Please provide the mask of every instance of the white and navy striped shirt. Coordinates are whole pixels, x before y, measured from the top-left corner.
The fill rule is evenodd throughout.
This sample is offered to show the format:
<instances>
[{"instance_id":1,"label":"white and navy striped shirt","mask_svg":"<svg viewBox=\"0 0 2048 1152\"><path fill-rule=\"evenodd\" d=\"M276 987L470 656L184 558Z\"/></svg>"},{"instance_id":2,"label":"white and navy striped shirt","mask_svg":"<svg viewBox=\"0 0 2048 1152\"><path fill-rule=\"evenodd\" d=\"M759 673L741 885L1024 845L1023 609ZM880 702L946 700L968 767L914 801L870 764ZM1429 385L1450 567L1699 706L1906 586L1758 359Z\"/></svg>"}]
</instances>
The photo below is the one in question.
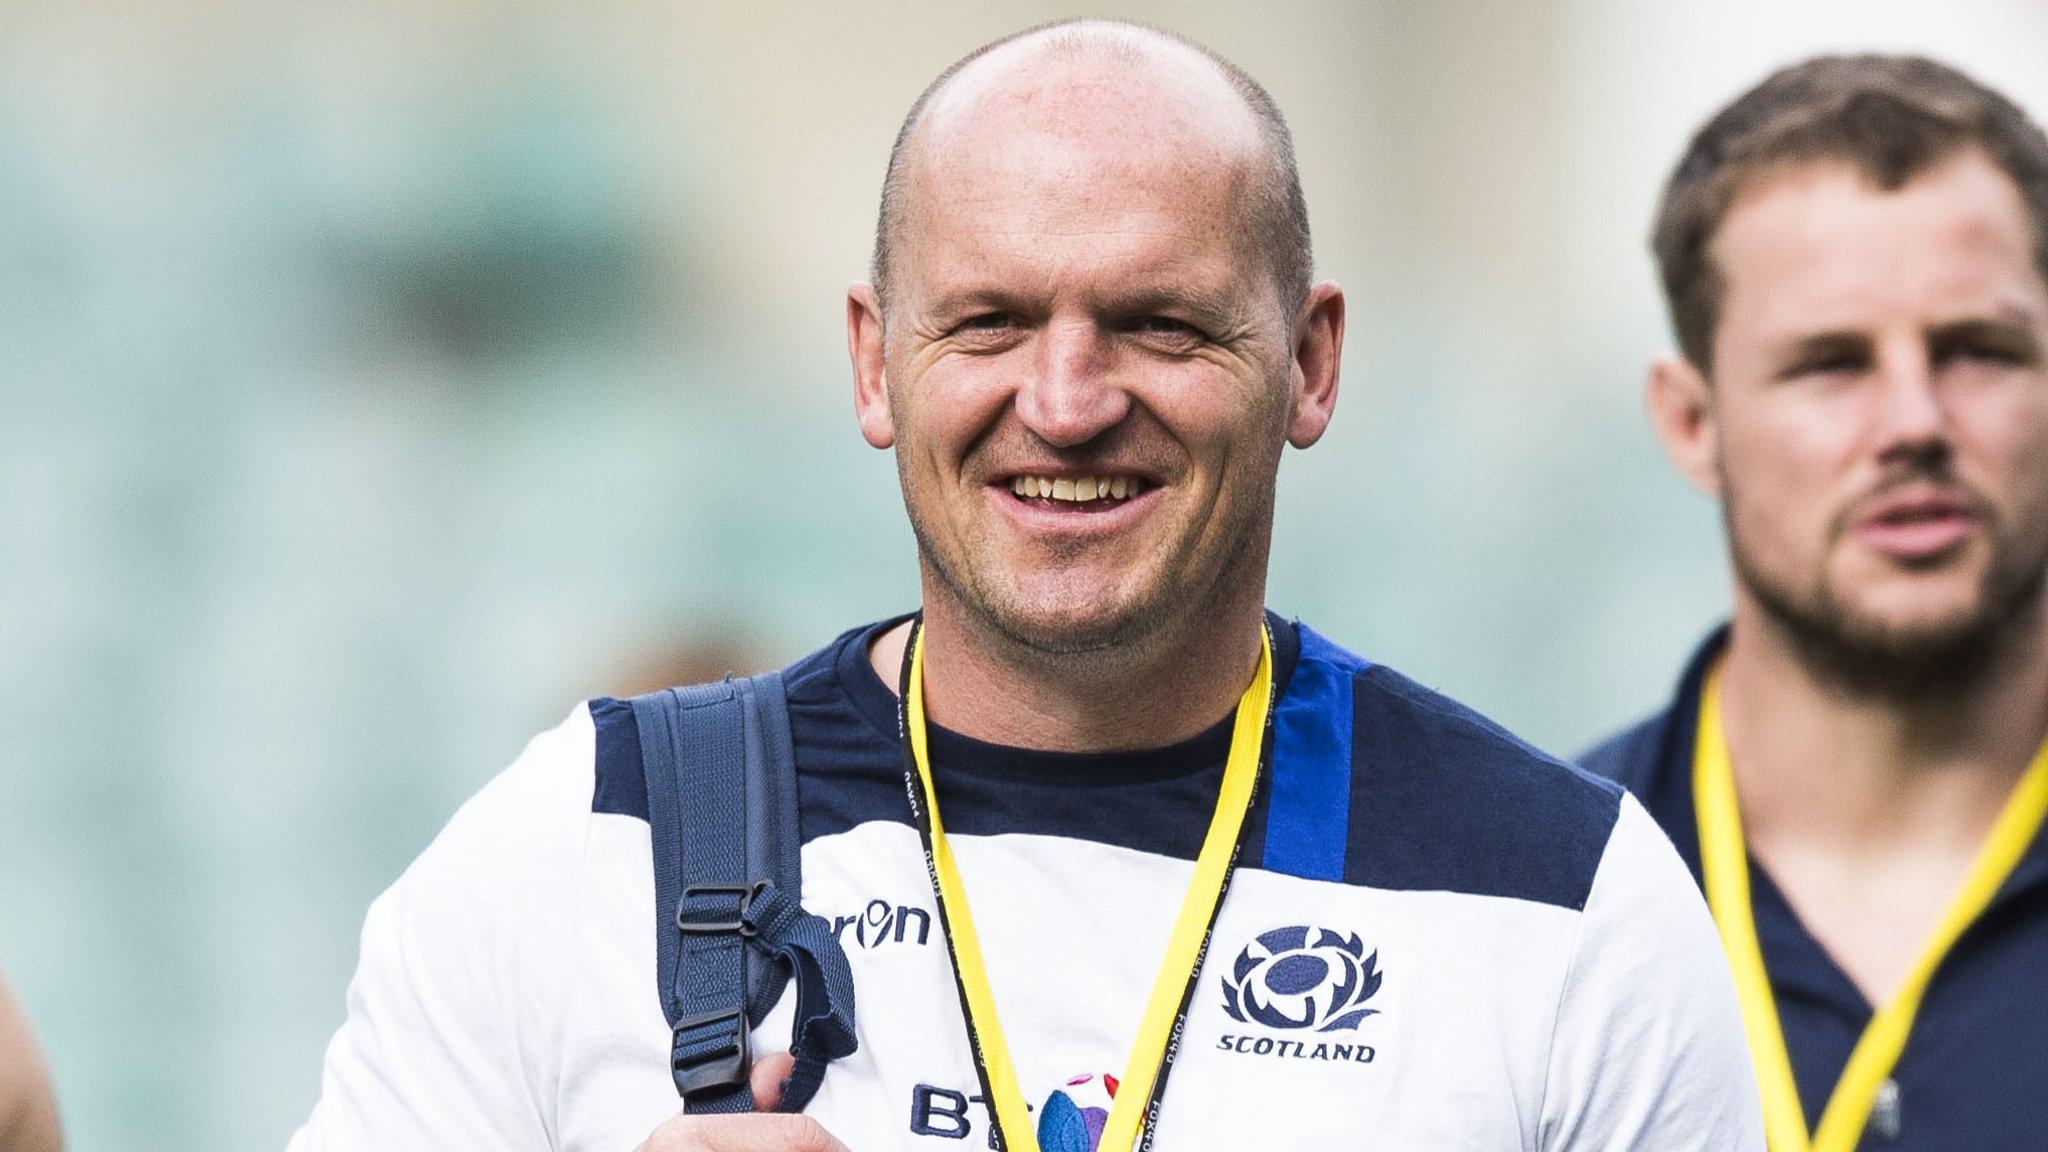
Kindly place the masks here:
<instances>
[{"instance_id":1,"label":"white and navy striped shirt","mask_svg":"<svg viewBox=\"0 0 2048 1152\"><path fill-rule=\"evenodd\" d=\"M1159 1149L1762 1150L1756 1093L1722 953L1698 891L1664 836L1620 789L1536 752L1481 717L1298 626L1274 621L1276 692L1271 763L1193 1000L1155 1134ZM647 803L630 707L602 699L580 707L470 802L370 911L344 1025L328 1051L321 1099L292 1150L465 1149L627 1152L678 1110L657 986ZM1089 756L1003 748L932 730L941 804L981 935L992 987L1045 1152L1088 1152L1100 1130L1214 805L1229 738L1228 721L1180 746ZM835 923L856 977L860 1049L833 1066L808 1112L857 1152L988 1148L989 1121L904 784L894 696L868 665L866 647L892 621L853 631L789 669L787 683L801 803L803 905ZM788 996L754 1037L758 1052L787 1043Z\"/></svg>"}]
</instances>

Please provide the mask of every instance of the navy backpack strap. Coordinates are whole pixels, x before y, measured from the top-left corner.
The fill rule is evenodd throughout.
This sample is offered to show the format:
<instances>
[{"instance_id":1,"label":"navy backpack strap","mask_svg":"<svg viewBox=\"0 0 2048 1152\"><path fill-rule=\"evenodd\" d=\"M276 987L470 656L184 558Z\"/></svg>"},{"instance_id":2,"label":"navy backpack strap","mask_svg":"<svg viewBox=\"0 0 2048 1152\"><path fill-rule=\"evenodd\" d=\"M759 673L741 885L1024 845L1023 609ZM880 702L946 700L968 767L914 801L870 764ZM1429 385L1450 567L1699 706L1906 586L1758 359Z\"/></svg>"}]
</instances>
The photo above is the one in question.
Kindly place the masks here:
<instances>
[{"instance_id":1,"label":"navy backpack strap","mask_svg":"<svg viewBox=\"0 0 2048 1152\"><path fill-rule=\"evenodd\" d=\"M828 1063L855 1050L853 983L845 956L824 920L802 911L794 759L780 674L654 692L633 700L647 785L655 873L658 974L663 1007L672 1029L671 1074L689 1113L748 1112L755 1105L748 1085L749 1031L774 1005L789 975L798 981L791 1050L797 1061L784 1090L783 1110L799 1111L816 1091Z\"/></svg>"},{"instance_id":2,"label":"navy backpack strap","mask_svg":"<svg viewBox=\"0 0 2048 1152\"><path fill-rule=\"evenodd\" d=\"M790 1050L795 1062L782 1088L781 1111L800 1112L817 1092L830 1061L849 1055L857 1048L853 982L847 959L828 922L803 910L792 893L766 883L756 891L742 916L754 946L768 952L790 969L797 989Z\"/></svg>"},{"instance_id":3,"label":"navy backpack strap","mask_svg":"<svg viewBox=\"0 0 2048 1152\"><path fill-rule=\"evenodd\" d=\"M632 700L647 782L655 880L658 973L663 1009L673 1030L672 1075L689 1111L749 1111L753 1104L747 1084L748 1024L743 1014L744 942L738 931L740 899L747 890L745 804L746 749L740 699L729 681L653 693ZM711 930L722 920L732 926L730 931Z\"/></svg>"},{"instance_id":4,"label":"navy backpack strap","mask_svg":"<svg viewBox=\"0 0 2048 1152\"><path fill-rule=\"evenodd\" d=\"M745 846L747 875L752 881L768 880L795 900L801 895L800 834L794 754L782 677L778 671L731 682L742 702L747 749ZM749 1020L757 1025L774 1006L790 973L785 962L765 963L755 956L745 968Z\"/></svg>"}]
</instances>

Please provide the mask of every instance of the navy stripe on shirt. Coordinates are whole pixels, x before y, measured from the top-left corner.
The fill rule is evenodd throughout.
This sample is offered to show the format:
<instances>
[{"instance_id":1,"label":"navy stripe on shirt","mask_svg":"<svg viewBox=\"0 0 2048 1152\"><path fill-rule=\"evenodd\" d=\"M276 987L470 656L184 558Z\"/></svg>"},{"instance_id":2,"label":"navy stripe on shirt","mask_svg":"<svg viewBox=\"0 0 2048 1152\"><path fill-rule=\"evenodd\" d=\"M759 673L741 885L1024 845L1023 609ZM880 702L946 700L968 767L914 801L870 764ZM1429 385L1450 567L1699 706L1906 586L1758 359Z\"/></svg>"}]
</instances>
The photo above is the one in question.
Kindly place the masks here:
<instances>
[{"instance_id":1,"label":"navy stripe on shirt","mask_svg":"<svg viewBox=\"0 0 2048 1152\"><path fill-rule=\"evenodd\" d=\"M1277 688L1270 778L1247 818L1243 865L1307 878L1392 889L1455 891L1583 908L1619 808L1620 789L1544 756L1465 708L1346 652L1306 628L1273 618ZM1213 810L1229 743L1231 716L1170 748L1107 754L1057 753L995 746L934 727L932 744L948 826L961 835L1024 833L1079 839L1189 860L1197 856ZM896 698L867 662L869 643L901 617L849 632L787 670L785 683L799 767L801 834L806 842L877 821L909 824L896 731ZM646 818L646 795L630 705L603 698L590 703L598 740L594 810Z\"/></svg>"}]
</instances>

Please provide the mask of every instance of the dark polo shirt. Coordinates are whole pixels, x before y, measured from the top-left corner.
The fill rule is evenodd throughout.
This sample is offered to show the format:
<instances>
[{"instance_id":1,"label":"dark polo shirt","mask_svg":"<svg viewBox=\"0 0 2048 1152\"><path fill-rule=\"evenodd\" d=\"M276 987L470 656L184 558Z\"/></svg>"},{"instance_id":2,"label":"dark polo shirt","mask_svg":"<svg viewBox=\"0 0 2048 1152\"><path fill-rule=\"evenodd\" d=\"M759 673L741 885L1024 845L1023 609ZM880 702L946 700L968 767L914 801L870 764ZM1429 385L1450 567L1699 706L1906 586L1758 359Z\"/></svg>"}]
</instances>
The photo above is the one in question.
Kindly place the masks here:
<instances>
[{"instance_id":1,"label":"dark polo shirt","mask_svg":"<svg viewBox=\"0 0 2048 1152\"><path fill-rule=\"evenodd\" d=\"M2048 1149L2048 836L2039 834L1978 921L1963 933L1933 975L1894 1074L1896 1108L1875 1108L1859 1148L1889 1152L1995 1152ZM1768 873L1751 858L1752 896L1760 949L1769 974L1807 1123L1815 1124L1874 1008L1797 916ZM1580 757L1582 765L1629 788L1668 834L1698 881L1702 871L1692 784L1697 721L1703 680L1727 642L1725 626L1707 639L1689 663L1668 709L1606 740Z\"/></svg>"}]
</instances>

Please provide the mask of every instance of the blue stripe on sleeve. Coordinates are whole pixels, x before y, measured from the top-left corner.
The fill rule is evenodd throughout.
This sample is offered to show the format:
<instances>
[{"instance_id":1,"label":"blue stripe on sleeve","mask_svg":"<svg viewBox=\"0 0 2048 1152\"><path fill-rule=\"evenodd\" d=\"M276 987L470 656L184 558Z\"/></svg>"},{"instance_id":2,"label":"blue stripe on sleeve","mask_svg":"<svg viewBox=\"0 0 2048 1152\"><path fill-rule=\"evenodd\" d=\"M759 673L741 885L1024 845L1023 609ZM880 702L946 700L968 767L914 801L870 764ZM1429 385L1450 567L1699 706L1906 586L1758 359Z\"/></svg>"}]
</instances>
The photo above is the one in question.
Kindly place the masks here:
<instances>
[{"instance_id":1,"label":"blue stripe on sleeve","mask_svg":"<svg viewBox=\"0 0 2048 1152\"><path fill-rule=\"evenodd\" d=\"M1303 628L1301 655L1286 694L1274 706L1270 801L1262 868L1303 878L1339 881L1344 878L1352 786L1353 677L1365 664Z\"/></svg>"}]
</instances>

